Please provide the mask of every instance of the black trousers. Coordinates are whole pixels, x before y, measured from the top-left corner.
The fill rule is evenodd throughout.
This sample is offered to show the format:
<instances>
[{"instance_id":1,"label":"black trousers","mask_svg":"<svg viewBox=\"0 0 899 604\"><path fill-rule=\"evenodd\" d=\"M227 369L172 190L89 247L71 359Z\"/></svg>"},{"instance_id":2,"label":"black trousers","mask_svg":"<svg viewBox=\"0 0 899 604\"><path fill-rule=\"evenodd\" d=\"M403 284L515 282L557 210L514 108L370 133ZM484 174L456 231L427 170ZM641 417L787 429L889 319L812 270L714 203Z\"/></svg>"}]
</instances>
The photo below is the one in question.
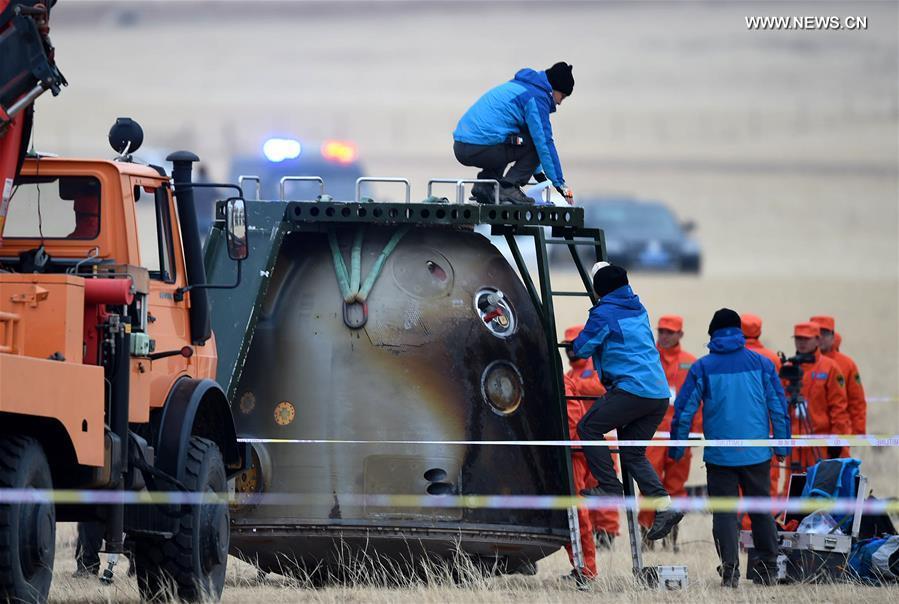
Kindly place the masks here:
<instances>
[{"instance_id":1,"label":"black trousers","mask_svg":"<svg viewBox=\"0 0 899 604\"><path fill-rule=\"evenodd\" d=\"M578 424L578 433L581 440L605 440L604 434L616 428L620 440L647 440L651 439L662 420L669 405L669 399L651 399L637 396L621 390L612 390L596 401ZM668 495L653 467L646 457L646 447L620 447L619 454L621 463L635 480L642 494L648 497L664 497ZM590 470L603 490L623 494L623 486L615 472L609 448L600 446L583 447Z\"/></svg>"},{"instance_id":2,"label":"black trousers","mask_svg":"<svg viewBox=\"0 0 899 604\"><path fill-rule=\"evenodd\" d=\"M758 464L747 466L723 466L706 463L708 493L710 497L738 497L740 488L746 497L770 497L770 460ZM740 526L736 512L714 512L713 517L713 536L721 562L726 567L738 568L739 564L739 548L738 543ZM777 554L777 532L772 513L750 513L754 546L758 554L760 562L771 568L775 567Z\"/></svg>"},{"instance_id":3,"label":"black trousers","mask_svg":"<svg viewBox=\"0 0 899 604\"><path fill-rule=\"evenodd\" d=\"M105 529L104 523L94 521L92 522L78 522L77 529L78 536L76 544L75 553L76 564L78 570L86 570L94 574L98 573L100 566L100 561L99 554L102 548Z\"/></svg>"},{"instance_id":4,"label":"black trousers","mask_svg":"<svg viewBox=\"0 0 899 604\"><path fill-rule=\"evenodd\" d=\"M525 140L523 145L514 145L506 143L491 145L478 145L454 141L454 153L457 160L465 166L482 168L476 178L483 179L491 179L517 186L525 186L530 179L540 163L534 143L529 134L525 132L519 135ZM507 167L510 163L514 164L506 171Z\"/></svg>"}]
</instances>

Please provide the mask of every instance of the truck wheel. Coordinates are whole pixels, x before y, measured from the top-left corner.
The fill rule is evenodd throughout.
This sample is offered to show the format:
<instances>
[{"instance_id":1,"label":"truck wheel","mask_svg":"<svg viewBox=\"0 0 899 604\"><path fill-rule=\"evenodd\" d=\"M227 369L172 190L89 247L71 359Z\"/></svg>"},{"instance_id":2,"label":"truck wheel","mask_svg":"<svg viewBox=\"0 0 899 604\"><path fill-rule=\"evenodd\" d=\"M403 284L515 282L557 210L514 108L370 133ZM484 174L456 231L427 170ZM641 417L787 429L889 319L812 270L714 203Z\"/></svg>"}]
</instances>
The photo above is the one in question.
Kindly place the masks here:
<instances>
[{"instance_id":1,"label":"truck wheel","mask_svg":"<svg viewBox=\"0 0 899 604\"><path fill-rule=\"evenodd\" d=\"M29 603L46 602L52 578L55 549L55 505L51 502L38 503L13 503L0 505L0 601L24 602ZM39 442L30 436L0 436L0 488L25 489L52 489L52 479L47 459Z\"/></svg>"},{"instance_id":2,"label":"truck wheel","mask_svg":"<svg viewBox=\"0 0 899 604\"><path fill-rule=\"evenodd\" d=\"M174 597L185 601L219 600L223 589L230 539L229 512L227 503L180 506L178 532L169 539L146 537L135 538L134 556L138 583L142 598L146 600L168 600ZM194 492L220 493L224 500L227 496L227 480L222 456L216 444L209 439L193 436L188 446L184 485Z\"/></svg>"}]
</instances>

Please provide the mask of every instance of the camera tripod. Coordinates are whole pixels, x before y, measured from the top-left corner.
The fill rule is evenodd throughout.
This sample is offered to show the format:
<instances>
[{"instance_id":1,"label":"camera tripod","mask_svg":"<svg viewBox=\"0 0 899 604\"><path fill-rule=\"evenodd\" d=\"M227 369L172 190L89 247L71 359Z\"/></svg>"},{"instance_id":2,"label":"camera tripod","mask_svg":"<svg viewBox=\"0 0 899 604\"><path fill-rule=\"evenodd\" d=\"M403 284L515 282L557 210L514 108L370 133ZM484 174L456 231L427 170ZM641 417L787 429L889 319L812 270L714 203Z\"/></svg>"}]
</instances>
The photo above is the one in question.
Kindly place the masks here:
<instances>
[{"instance_id":1,"label":"camera tripod","mask_svg":"<svg viewBox=\"0 0 899 604\"><path fill-rule=\"evenodd\" d=\"M813 465L827 457L821 447L811 447L793 448L788 457L784 462L775 466L783 470L788 470L792 475L804 472L808 466ZM798 418L799 430L793 436L800 436L813 435L814 431L809 418L807 403L798 393L790 397L789 403L790 415ZM784 492L789 488L788 478L784 477ZM807 458L804 450L808 450L811 454L811 459Z\"/></svg>"}]
</instances>

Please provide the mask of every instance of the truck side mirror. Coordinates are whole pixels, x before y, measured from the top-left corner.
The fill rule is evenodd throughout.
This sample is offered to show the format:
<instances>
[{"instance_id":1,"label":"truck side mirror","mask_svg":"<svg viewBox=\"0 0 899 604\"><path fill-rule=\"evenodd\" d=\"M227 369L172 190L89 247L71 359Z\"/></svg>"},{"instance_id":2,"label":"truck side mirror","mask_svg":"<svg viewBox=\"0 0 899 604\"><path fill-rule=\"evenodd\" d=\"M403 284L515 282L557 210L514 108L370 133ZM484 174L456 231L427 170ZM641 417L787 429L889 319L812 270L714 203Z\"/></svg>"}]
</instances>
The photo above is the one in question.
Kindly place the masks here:
<instances>
[{"instance_id":1,"label":"truck side mirror","mask_svg":"<svg viewBox=\"0 0 899 604\"><path fill-rule=\"evenodd\" d=\"M232 260L239 261L245 260L249 255L245 200L241 198L229 198L226 203L226 219L225 223L226 231L226 239L228 255Z\"/></svg>"}]
</instances>

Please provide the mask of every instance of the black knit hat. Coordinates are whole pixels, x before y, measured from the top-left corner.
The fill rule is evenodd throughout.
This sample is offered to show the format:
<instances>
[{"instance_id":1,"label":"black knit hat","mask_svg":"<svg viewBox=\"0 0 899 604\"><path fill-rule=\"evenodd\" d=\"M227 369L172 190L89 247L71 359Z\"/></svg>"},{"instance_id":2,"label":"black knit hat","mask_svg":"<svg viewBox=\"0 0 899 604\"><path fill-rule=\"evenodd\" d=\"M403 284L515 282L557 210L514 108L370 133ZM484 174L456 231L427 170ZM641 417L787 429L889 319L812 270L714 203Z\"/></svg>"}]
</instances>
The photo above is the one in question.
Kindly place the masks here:
<instances>
[{"instance_id":1,"label":"black knit hat","mask_svg":"<svg viewBox=\"0 0 899 604\"><path fill-rule=\"evenodd\" d=\"M593 287L597 296L602 297L618 288L629 284L626 270L620 266L612 265L608 265L599 269L593 276Z\"/></svg>"},{"instance_id":2,"label":"black knit hat","mask_svg":"<svg viewBox=\"0 0 899 604\"><path fill-rule=\"evenodd\" d=\"M709 325L708 334L711 335L717 330L725 328L732 328L734 327L740 329L742 325L740 315L733 310L726 308L722 308L715 312Z\"/></svg>"},{"instance_id":3,"label":"black knit hat","mask_svg":"<svg viewBox=\"0 0 899 604\"><path fill-rule=\"evenodd\" d=\"M544 71L553 90L559 91L567 96L571 95L574 87L574 79L572 73L572 66L564 62L559 62Z\"/></svg>"}]
</instances>

